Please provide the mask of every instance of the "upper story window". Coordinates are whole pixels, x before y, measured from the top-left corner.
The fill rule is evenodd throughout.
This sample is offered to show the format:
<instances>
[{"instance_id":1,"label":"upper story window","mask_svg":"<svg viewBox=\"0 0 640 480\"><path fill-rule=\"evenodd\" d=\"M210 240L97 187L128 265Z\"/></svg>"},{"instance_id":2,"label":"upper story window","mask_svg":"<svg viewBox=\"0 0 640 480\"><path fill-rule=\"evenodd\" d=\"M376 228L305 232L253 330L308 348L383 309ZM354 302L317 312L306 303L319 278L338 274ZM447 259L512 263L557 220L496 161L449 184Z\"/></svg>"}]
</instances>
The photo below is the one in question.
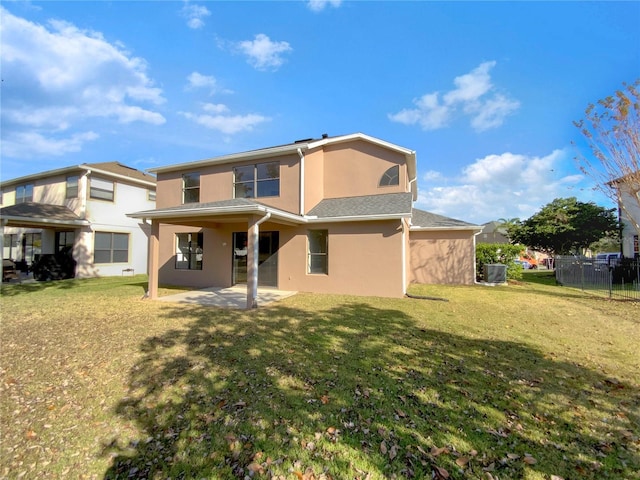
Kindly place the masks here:
<instances>
[{"instance_id":1,"label":"upper story window","mask_svg":"<svg viewBox=\"0 0 640 480\"><path fill-rule=\"evenodd\" d=\"M110 201L114 201L114 183L115 182L92 177L90 180L90 198L94 199Z\"/></svg>"},{"instance_id":2,"label":"upper story window","mask_svg":"<svg viewBox=\"0 0 640 480\"><path fill-rule=\"evenodd\" d=\"M200 173L189 173L182 175L183 201L184 204L189 203L198 203L200 200Z\"/></svg>"},{"instance_id":3,"label":"upper story window","mask_svg":"<svg viewBox=\"0 0 640 480\"><path fill-rule=\"evenodd\" d=\"M244 198L267 197L279 196L280 192L280 176L279 174L280 166L279 162L270 162L253 165L248 165L234 168L234 198Z\"/></svg>"},{"instance_id":4,"label":"upper story window","mask_svg":"<svg viewBox=\"0 0 640 480\"><path fill-rule=\"evenodd\" d=\"M380 179L379 186L395 186L399 185L399 165L394 165L396 166L391 167L387 170L385 172Z\"/></svg>"},{"instance_id":5,"label":"upper story window","mask_svg":"<svg viewBox=\"0 0 640 480\"><path fill-rule=\"evenodd\" d=\"M150 188L147 192L147 199L150 201L156 201L156 190L152 190Z\"/></svg>"},{"instance_id":6,"label":"upper story window","mask_svg":"<svg viewBox=\"0 0 640 480\"><path fill-rule=\"evenodd\" d=\"M34 184L27 184L25 185L21 185L16 187L15 196L15 202L16 204L20 203L31 202L33 201L33 194Z\"/></svg>"},{"instance_id":7,"label":"upper story window","mask_svg":"<svg viewBox=\"0 0 640 480\"><path fill-rule=\"evenodd\" d=\"M66 199L73 198L77 198L78 194L78 188L79 176L70 176L66 178Z\"/></svg>"}]
</instances>

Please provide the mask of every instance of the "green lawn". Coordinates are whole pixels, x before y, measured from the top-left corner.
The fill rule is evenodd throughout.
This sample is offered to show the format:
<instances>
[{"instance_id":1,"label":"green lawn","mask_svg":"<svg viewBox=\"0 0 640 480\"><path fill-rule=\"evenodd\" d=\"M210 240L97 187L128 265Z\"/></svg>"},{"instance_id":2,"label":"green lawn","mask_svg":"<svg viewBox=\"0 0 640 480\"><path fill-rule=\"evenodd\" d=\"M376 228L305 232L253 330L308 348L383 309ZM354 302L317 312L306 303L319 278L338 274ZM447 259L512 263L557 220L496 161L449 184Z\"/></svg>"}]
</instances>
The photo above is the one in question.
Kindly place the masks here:
<instances>
[{"instance_id":1,"label":"green lawn","mask_svg":"<svg viewBox=\"0 0 640 480\"><path fill-rule=\"evenodd\" d=\"M2 286L2 316L0 362L0 405L1 409L0 478L200 478L351 479L423 478L534 479L640 479L640 304L599 299L554 284L540 272L526 272L523 281L506 287L413 286L412 294L448 299L443 301L300 294L256 311L231 311L142 300L146 278L142 276Z\"/></svg>"}]
</instances>

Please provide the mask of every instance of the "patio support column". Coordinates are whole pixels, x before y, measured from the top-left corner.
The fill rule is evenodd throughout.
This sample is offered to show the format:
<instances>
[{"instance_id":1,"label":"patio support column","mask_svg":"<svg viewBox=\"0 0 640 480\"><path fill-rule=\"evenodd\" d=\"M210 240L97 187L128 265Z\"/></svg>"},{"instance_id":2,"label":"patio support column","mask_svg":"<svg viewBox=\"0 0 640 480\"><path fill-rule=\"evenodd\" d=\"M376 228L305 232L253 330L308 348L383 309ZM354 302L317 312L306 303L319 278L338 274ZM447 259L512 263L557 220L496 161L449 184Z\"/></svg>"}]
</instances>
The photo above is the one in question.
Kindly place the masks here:
<instances>
[{"instance_id":1,"label":"patio support column","mask_svg":"<svg viewBox=\"0 0 640 480\"><path fill-rule=\"evenodd\" d=\"M257 308L258 269L258 255L259 233L259 217L251 216L248 222L248 236L247 255L247 302L246 309Z\"/></svg>"},{"instance_id":2,"label":"patio support column","mask_svg":"<svg viewBox=\"0 0 640 480\"><path fill-rule=\"evenodd\" d=\"M3 218L0 222L1 237L2 243L2 255L0 259L1 260L5 259L4 258L4 235L5 227L7 224L7 220ZM4 278L3 269L3 262L4 261L0 262L0 283L2 282Z\"/></svg>"},{"instance_id":3,"label":"patio support column","mask_svg":"<svg viewBox=\"0 0 640 480\"><path fill-rule=\"evenodd\" d=\"M148 287L147 296L151 299L156 299L158 294L159 254L159 222L156 220L152 220L151 231L149 236L148 269Z\"/></svg>"},{"instance_id":4,"label":"patio support column","mask_svg":"<svg viewBox=\"0 0 640 480\"><path fill-rule=\"evenodd\" d=\"M259 225L270 218L271 214L269 211L265 216L261 217L255 216L251 216L248 221L248 226L247 265L247 309L258 307L257 301L258 289L259 243Z\"/></svg>"}]
</instances>

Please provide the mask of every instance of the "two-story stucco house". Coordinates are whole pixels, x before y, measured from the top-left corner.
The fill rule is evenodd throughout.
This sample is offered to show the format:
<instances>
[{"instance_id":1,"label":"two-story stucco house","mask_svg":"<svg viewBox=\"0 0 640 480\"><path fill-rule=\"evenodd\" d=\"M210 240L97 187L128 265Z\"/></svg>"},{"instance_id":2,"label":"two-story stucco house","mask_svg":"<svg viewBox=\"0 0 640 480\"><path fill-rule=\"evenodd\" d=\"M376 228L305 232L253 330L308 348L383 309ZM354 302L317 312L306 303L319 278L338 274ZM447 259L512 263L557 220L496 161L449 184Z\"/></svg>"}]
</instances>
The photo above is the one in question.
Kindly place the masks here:
<instances>
[{"instance_id":1,"label":"two-story stucco house","mask_svg":"<svg viewBox=\"0 0 640 480\"><path fill-rule=\"evenodd\" d=\"M26 267L30 267L40 254L55 254L62 251L70 252L76 262L75 275L81 277L120 275L124 272L146 273L148 261L147 253L149 227L125 215L133 210L155 208L156 177L116 162L83 164L26 176L2 182L2 206L0 214L3 230L3 259L11 259Z\"/></svg>"},{"instance_id":2,"label":"two-story stucco house","mask_svg":"<svg viewBox=\"0 0 640 480\"><path fill-rule=\"evenodd\" d=\"M416 152L357 132L356 134L298 141L290 144L153 169L157 177L157 209L132 213L132 217L151 223L149 281L149 297L156 298L158 283L199 287L247 285L247 306L255 306L258 285L298 291L396 297L404 296L409 282L471 284L475 278L475 237L482 227L414 209L413 204L417 197Z\"/></svg>"}]
</instances>

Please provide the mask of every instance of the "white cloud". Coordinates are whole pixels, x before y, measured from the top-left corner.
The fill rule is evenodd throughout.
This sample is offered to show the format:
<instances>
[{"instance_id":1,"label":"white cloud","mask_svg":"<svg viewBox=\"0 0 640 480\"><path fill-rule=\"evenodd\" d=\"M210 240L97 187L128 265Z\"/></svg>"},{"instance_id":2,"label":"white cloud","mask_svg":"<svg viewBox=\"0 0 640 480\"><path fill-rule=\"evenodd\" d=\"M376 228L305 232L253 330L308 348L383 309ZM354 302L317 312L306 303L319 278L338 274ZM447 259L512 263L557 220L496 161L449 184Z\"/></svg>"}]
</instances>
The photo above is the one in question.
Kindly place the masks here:
<instances>
[{"instance_id":1,"label":"white cloud","mask_svg":"<svg viewBox=\"0 0 640 480\"><path fill-rule=\"evenodd\" d=\"M213 95L217 87L217 83L216 79L212 76L207 76L194 71L187 77L188 83L187 88L191 89L202 88L208 88Z\"/></svg>"},{"instance_id":2,"label":"white cloud","mask_svg":"<svg viewBox=\"0 0 640 480\"><path fill-rule=\"evenodd\" d=\"M499 93L493 93L494 89L489 72L496 64L495 60L481 64L469 73L456 77L454 81L455 88L447 92L440 98L439 92L428 93L417 99L413 100L414 108L403 109L399 112L388 116L390 120L407 125L419 124L423 130L434 130L447 127L456 114L469 115L471 125L477 132L500 126L506 117L516 111L519 107L519 102Z\"/></svg>"},{"instance_id":3,"label":"white cloud","mask_svg":"<svg viewBox=\"0 0 640 480\"><path fill-rule=\"evenodd\" d=\"M65 138L46 137L39 133L35 132L18 132L10 135L3 139L2 154L12 158L28 158L35 155L58 156L73 152L77 152L81 150L84 143L95 140L100 137L94 132L91 131L87 132L77 133Z\"/></svg>"},{"instance_id":4,"label":"white cloud","mask_svg":"<svg viewBox=\"0 0 640 480\"><path fill-rule=\"evenodd\" d=\"M277 70L285 61L282 55L292 51L293 50L289 43L285 41L272 41L266 34L257 34L253 41L249 40L238 42L236 45L239 50L248 57L248 63L258 70Z\"/></svg>"},{"instance_id":5,"label":"white cloud","mask_svg":"<svg viewBox=\"0 0 640 480\"><path fill-rule=\"evenodd\" d=\"M222 104L215 104L207 103L202 105L203 110L207 112L207 113L211 113L218 114L227 113L230 111L228 107L226 105Z\"/></svg>"},{"instance_id":6,"label":"white cloud","mask_svg":"<svg viewBox=\"0 0 640 480\"><path fill-rule=\"evenodd\" d=\"M211 15L211 13L206 7L199 5L195 5L191 4L186 0L181 12L182 16L187 19L187 26L192 29L201 29L204 25L204 21L203 19Z\"/></svg>"},{"instance_id":7,"label":"white cloud","mask_svg":"<svg viewBox=\"0 0 640 480\"><path fill-rule=\"evenodd\" d=\"M431 170L429 170L423 174L422 179L426 182L436 181L439 180L443 179L443 177L442 173L437 171Z\"/></svg>"},{"instance_id":8,"label":"white cloud","mask_svg":"<svg viewBox=\"0 0 640 480\"><path fill-rule=\"evenodd\" d=\"M3 153L22 157L40 152L37 145L45 144L54 132L68 131L66 139L57 137L49 145L56 151L76 151L87 138L71 130L79 126L86 130L86 122L91 119L114 119L121 123L142 122L158 125L165 122L163 115L139 104L161 105L164 101L161 88L156 88L148 75L145 61L133 56L120 45L110 43L98 32L82 30L67 22L56 20L45 26L22 19L0 7L2 18L2 37L3 47L2 64L3 78L2 133L3 139L11 139L12 149L3 148ZM35 138L33 146L18 139ZM25 151L18 151L20 145Z\"/></svg>"},{"instance_id":9,"label":"white cloud","mask_svg":"<svg viewBox=\"0 0 640 480\"><path fill-rule=\"evenodd\" d=\"M309 0L307 4L309 9L315 12L319 12L323 10L328 6L336 8L340 7L342 0Z\"/></svg>"},{"instance_id":10,"label":"white cloud","mask_svg":"<svg viewBox=\"0 0 640 480\"><path fill-rule=\"evenodd\" d=\"M499 218L528 218L554 198L572 196L578 194L585 179L583 175L577 174L558 175L564 165L572 162L570 155L565 150L556 150L548 155L541 157L508 153L489 155L476 161L462 169L459 176L452 178L445 178L436 172L427 172L422 175L423 182L419 187L419 195L417 207L436 213L471 222L482 223Z\"/></svg>"},{"instance_id":11,"label":"white cloud","mask_svg":"<svg viewBox=\"0 0 640 480\"><path fill-rule=\"evenodd\" d=\"M251 131L256 126L270 120L270 118L257 114L249 114L243 115L231 114L230 110L226 105L206 103L202 105L202 110L207 113L178 112L184 117L196 123L209 129L216 130L222 133L230 135L245 131Z\"/></svg>"},{"instance_id":12,"label":"white cloud","mask_svg":"<svg viewBox=\"0 0 640 480\"><path fill-rule=\"evenodd\" d=\"M438 93L434 93L425 95L419 99L414 100L414 104L419 108L415 109L405 109L388 117L393 121L409 125L418 123L425 130L433 130L441 128L447 125L452 113L451 109L445 105L439 103Z\"/></svg>"}]
</instances>

